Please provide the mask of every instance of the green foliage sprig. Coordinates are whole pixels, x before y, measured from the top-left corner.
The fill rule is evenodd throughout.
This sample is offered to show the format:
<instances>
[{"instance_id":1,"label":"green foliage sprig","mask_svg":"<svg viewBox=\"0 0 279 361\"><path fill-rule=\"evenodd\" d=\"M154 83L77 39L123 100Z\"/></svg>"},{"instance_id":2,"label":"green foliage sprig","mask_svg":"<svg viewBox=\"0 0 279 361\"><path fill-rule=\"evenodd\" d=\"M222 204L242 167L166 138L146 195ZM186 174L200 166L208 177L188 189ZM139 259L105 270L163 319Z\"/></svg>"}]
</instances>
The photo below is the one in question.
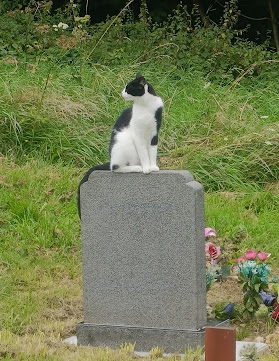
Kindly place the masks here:
<instances>
[{"instance_id":1,"label":"green foliage sprig","mask_svg":"<svg viewBox=\"0 0 279 361\"><path fill-rule=\"evenodd\" d=\"M243 302L244 306L243 317L245 318L254 317L255 313L263 302L262 297L258 294L262 291L266 292L269 290L268 285L268 277L271 271L270 267L264 262L267 257L261 257L260 254L269 255L263 252L258 253L250 250L246 252L246 258L242 257L238 259L238 263L235 269L236 272L239 276L239 281L242 285L242 290L244 294ZM255 258L259 255L257 259Z\"/></svg>"}]
</instances>

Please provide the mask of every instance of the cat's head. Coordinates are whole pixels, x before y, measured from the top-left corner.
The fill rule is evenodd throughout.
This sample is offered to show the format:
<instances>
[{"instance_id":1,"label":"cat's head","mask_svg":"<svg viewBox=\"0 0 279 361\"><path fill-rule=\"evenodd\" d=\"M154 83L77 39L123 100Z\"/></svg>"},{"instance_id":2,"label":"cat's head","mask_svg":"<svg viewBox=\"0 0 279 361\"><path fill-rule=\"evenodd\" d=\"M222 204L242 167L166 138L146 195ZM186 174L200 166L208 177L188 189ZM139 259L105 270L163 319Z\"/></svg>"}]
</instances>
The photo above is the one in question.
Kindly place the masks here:
<instances>
[{"instance_id":1,"label":"cat's head","mask_svg":"<svg viewBox=\"0 0 279 361\"><path fill-rule=\"evenodd\" d=\"M146 82L145 78L141 75L141 73L136 74L136 78L128 83L122 92L122 95L125 100L135 100L140 97L144 96L146 94L154 95L155 96L156 94L153 88L150 84Z\"/></svg>"}]
</instances>

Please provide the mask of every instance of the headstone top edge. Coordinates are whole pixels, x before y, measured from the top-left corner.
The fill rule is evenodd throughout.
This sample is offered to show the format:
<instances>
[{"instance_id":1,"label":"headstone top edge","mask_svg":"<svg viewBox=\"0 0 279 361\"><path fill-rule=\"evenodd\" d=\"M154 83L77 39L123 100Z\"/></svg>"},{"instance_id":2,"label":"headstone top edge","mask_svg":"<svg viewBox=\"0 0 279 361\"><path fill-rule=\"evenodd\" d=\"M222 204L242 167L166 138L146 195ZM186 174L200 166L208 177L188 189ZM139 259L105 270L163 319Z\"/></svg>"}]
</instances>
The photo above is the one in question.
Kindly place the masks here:
<instances>
[{"instance_id":1,"label":"headstone top edge","mask_svg":"<svg viewBox=\"0 0 279 361\"><path fill-rule=\"evenodd\" d=\"M157 177L161 175L172 175L181 176L185 179L186 183L192 182L195 181L193 176L189 171L185 170L161 170L158 172L153 172L149 174L137 173L117 173L109 171L99 170L95 170L97 171L94 171L90 174L87 182L84 183L86 183L92 179L96 176L104 175L116 177L128 177L126 176L133 177Z\"/></svg>"}]
</instances>

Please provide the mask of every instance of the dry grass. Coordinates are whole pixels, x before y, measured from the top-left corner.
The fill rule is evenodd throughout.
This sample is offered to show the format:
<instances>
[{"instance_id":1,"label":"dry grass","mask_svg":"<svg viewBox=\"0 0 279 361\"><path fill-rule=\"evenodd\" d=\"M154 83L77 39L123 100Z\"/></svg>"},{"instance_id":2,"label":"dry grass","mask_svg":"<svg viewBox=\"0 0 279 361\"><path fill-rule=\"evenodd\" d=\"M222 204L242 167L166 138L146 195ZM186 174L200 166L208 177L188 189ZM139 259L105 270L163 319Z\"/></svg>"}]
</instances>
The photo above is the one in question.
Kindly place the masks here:
<instances>
[{"instance_id":1,"label":"dry grass","mask_svg":"<svg viewBox=\"0 0 279 361\"><path fill-rule=\"evenodd\" d=\"M28 86L23 89L19 89L16 93L13 93L13 102L18 104L22 109L26 111L28 110L40 112L40 116L44 115L48 118L52 119L55 118L60 121L70 121L80 117L93 119L100 113L100 109L98 103L100 104L100 101L95 94L89 97L89 89L85 99L81 93L76 91L76 93L71 95L61 89L58 92L57 89L53 89L51 84L49 84L51 90L47 90L44 94L42 87L37 87L33 85L29 87Z\"/></svg>"},{"instance_id":2,"label":"dry grass","mask_svg":"<svg viewBox=\"0 0 279 361\"><path fill-rule=\"evenodd\" d=\"M113 361L111 360L120 361L126 361L136 359L131 353L124 350L120 350L114 351L110 349L104 348L76 347L62 342L62 339L51 333L47 334L39 331L31 335L29 334L20 337L6 331L0 333L0 358L6 359L10 356L13 360L56 361L82 361L86 360L91 361Z\"/></svg>"}]
</instances>

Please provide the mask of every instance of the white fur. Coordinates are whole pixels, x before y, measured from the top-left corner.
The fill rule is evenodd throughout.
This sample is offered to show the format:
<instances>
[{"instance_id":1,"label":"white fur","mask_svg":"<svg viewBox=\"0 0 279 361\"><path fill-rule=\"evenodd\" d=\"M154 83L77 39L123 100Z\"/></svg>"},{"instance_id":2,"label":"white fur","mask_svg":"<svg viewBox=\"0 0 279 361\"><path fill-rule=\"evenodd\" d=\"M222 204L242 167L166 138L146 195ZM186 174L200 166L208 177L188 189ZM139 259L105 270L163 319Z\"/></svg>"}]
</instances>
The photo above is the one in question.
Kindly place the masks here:
<instances>
[{"instance_id":1,"label":"white fur","mask_svg":"<svg viewBox=\"0 0 279 361\"><path fill-rule=\"evenodd\" d=\"M149 173L153 171L160 171L156 164L157 156L157 145L151 145L151 140L157 133L157 128L156 121L154 116L157 109L163 106L162 100L160 97L151 95L148 91L148 86L146 83L145 88L145 94L142 96L133 96L127 93L124 88L122 95L125 100L130 100L134 101L133 107L132 116L129 126L123 129L116 134L115 141L111 151L111 166L116 164L120 167L114 171L118 172L138 172Z\"/></svg>"}]
</instances>

